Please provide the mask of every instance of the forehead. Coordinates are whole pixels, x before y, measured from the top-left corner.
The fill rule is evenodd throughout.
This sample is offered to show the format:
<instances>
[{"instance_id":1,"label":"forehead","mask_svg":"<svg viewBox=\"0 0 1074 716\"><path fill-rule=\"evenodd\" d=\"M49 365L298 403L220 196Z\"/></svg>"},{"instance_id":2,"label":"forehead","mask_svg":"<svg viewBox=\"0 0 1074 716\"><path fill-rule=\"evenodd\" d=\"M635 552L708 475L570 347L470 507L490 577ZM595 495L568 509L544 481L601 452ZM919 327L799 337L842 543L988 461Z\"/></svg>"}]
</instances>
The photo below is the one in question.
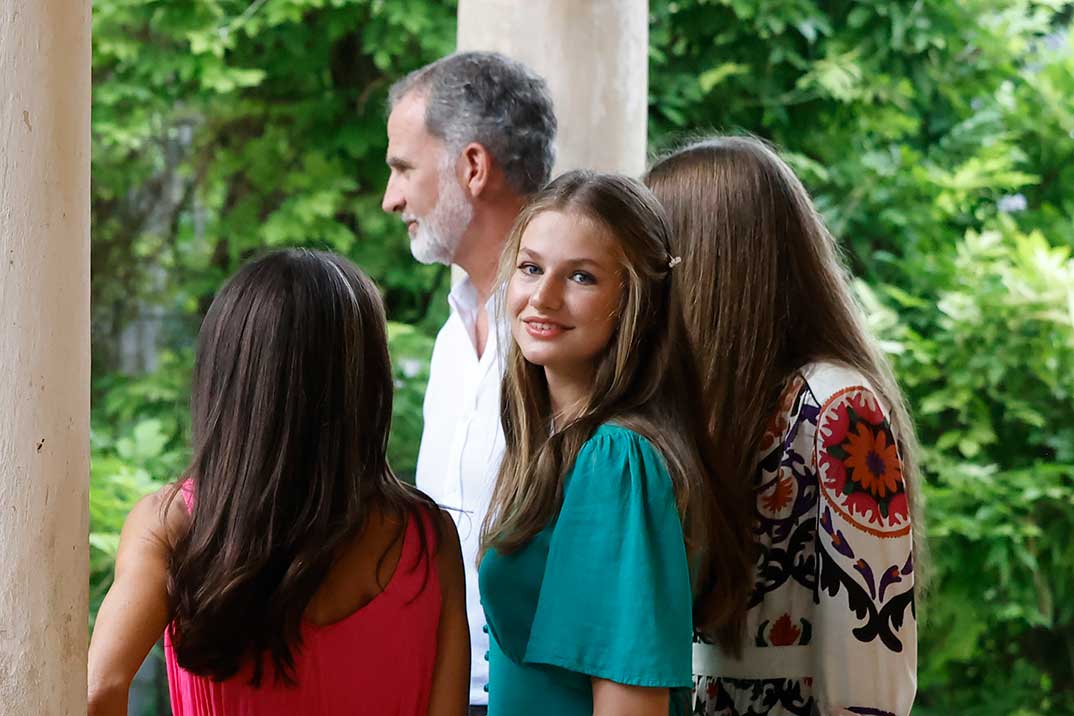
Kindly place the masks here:
<instances>
[{"instance_id":1,"label":"forehead","mask_svg":"<svg viewBox=\"0 0 1074 716\"><path fill-rule=\"evenodd\" d=\"M418 92L412 92L403 96L392 109L387 122L387 131L389 139L389 144L392 148L410 146L418 146L437 141L435 137L426 128L425 117L426 101L424 95Z\"/></svg>"},{"instance_id":2,"label":"forehead","mask_svg":"<svg viewBox=\"0 0 1074 716\"><path fill-rule=\"evenodd\" d=\"M617 239L605 226L576 211L545 210L539 213L531 219L522 235L519 248L539 253L545 260L569 261L585 259L604 265L610 268L620 263L622 252Z\"/></svg>"}]
</instances>

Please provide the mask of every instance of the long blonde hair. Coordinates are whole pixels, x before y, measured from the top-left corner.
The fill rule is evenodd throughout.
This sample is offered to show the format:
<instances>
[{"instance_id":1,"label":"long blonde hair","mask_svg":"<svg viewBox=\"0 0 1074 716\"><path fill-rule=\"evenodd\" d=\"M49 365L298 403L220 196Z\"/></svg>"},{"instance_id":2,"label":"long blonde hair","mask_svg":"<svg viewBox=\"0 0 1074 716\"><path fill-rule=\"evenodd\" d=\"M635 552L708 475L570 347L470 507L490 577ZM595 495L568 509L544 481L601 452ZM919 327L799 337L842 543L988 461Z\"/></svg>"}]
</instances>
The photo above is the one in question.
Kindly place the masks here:
<instances>
[{"instance_id":1,"label":"long blonde hair","mask_svg":"<svg viewBox=\"0 0 1074 716\"><path fill-rule=\"evenodd\" d=\"M618 325L597 364L591 394L579 415L553 431L550 398L543 368L526 361L514 340L510 342L502 388L501 416L507 447L482 530L482 552L491 547L508 554L522 546L549 523L562 503L564 479L584 442L603 424L613 421L644 436L662 453L673 484L688 549L701 569L695 580L695 623L729 634L729 646L736 649L738 628L724 628L742 615L749 590L751 563L750 513L730 507L743 504L748 487L717 472L710 457L704 414L699 410L697 377L688 344L678 287L671 280L670 234L665 213L656 198L639 182L616 175L577 171L561 176L532 198L520 215L506 242L500 274L505 282L515 267L522 235L535 215L548 211L574 213L595 222L615 238L622 255L623 290L617 313Z\"/></svg>"},{"instance_id":2,"label":"long blonde hair","mask_svg":"<svg viewBox=\"0 0 1074 716\"><path fill-rule=\"evenodd\" d=\"M927 579L927 547L924 537L923 499L918 484L916 433L905 402L889 363L866 327L864 316L851 291L849 277L835 242L794 171L765 143L752 137L730 136L696 142L655 163L645 180L667 210L671 222L674 250L682 253L683 263L674 280L690 290L684 313L700 375L711 440L719 455L719 465L742 484L752 484L765 427L788 380L806 364L819 360L837 361L860 371L876 389L889 410L893 432L897 437L913 529L915 573L919 594ZM753 504L741 503L737 508L753 510Z\"/></svg>"}]
</instances>

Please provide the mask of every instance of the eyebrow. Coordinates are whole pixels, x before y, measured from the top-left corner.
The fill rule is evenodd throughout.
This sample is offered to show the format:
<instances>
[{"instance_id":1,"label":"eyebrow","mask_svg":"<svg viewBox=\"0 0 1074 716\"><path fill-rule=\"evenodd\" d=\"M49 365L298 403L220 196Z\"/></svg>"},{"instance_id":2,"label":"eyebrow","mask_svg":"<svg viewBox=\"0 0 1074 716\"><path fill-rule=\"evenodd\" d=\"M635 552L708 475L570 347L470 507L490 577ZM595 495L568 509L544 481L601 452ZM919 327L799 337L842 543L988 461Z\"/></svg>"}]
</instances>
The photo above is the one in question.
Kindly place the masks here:
<instances>
[{"instance_id":1,"label":"eyebrow","mask_svg":"<svg viewBox=\"0 0 1074 716\"><path fill-rule=\"evenodd\" d=\"M574 266L590 266L599 269L605 270L605 267L597 262L587 258L575 258L570 259L565 262ZM540 262L543 258L540 254L530 249L524 247L519 249L519 255L525 254L529 257Z\"/></svg>"},{"instance_id":2,"label":"eyebrow","mask_svg":"<svg viewBox=\"0 0 1074 716\"><path fill-rule=\"evenodd\" d=\"M405 159L395 156L387 156L386 162L389 167L399 169L409 169L413 168L413 164Z\"/></svg>"}]
</instances>

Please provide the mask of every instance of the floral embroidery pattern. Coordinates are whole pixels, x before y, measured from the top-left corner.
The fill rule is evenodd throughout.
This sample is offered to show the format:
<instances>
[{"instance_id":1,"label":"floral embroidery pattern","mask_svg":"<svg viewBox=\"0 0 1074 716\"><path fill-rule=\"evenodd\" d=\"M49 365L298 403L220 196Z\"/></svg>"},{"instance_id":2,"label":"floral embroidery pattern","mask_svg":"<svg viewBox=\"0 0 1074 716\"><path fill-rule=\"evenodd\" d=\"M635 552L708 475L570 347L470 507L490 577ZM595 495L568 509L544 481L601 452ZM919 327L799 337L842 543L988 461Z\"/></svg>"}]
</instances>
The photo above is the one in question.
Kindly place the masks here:
<instances>
[{"instance_id":1,"label":"floral embroidery pattern","mask_svg":"<svg viewBox=\"0 0 1074 716\"><path fill-rule=\"evenodd\" d=\"M807 468L805 457L794 447L797 441L811 441L818 414L818 409L804 380L798 375L788 386L780 400L780 419L769 426L779 426L784 432L778 435L770 432L763 441L769 448L763 452L755 482L755 539L759 547L756 566L756 581L749 603L750 609L760 603L766 595L793 581L814 592L816 580L816 566L809 547L815 538L815 521L806 517L816 513L818 495L816 475Z\"/></svg>"},{"instance_id":2,"label":"floral embroidery pattern","mask_svg":"<svg viewBox=\"0 0 1074 716\"><path fill-rule=\"evenodd\" d=\"M699 716L811 716L817 712L817 698L836 699L843 711L866 716L891 716L908 714L910 703L891 704L869 685L897 681L912 703L913 684L902 681L916 666L916 615L913 590L914 576L907 497L897 441L878 401L856 372L830 364L815 364L789 383L766 430L754 483L754 537L758 547L754 588L749 601L747 652L736 665L756 677L704 674L696 676L692 714ZM847 650L836 664L824 653L807 651L801 676L773 671L766 652L818 644L820 634L826 642L842 642Z\"/></svg>"},{"instance_id":3,"label":"floral embroidery pattern","mask_svg":"<svg viewBox=\"0 0 1074 716\"><path fill-rule=\"evenodd\" d=\"M812 624L804 618L800 620L798 626L794 623L788 613L784 613L772 624L766 620L759 625L755 640L755 646L777 646L808 645L812 638Z\"/></svg>"},{"instance_id":4,"label":"floral embroidery pattern","mask_svg":"<svg viewBox=\"0 0 1074 716\"><path fill-rule=\"evenodd\" d=\"M696 716L765 716L772 714L795 716L813 716L816 712L810 679L720 679L709 677L696 677L694 706L691 715Z\"/></svg>"},{"instance_id":5,"label":"floral embroidery pattern","mask_svg":"<svg viewBox=\"0 0 1074 716\"><path fill-rule=\"evenodd\" d=\"M896 653L902 652L903 644L895 632L902 627L907 607L916 618L913 588L908 589L883 604L883 597L878 604L873 569L862 559L857 559L852 547L841 532L833 527L830 510L825 507L821 522L822 529L831 537L831 543L838 553L855 560L853 564L860 577L856 579L840 567L838 561L821 545L818 551L820 558L820 570L819 587L830 597L835 597L845 590L849 607L862 623L850 631L858 641L867 643L879 638L888 649ZM894 582L901 582L903 576L912 574L913 564L911 555L901 569L893 566L883 573L879 590L881 594Z\"/></svg>"},{"instance_id":6,"label":"floral embroidery pattern","mask_svg":"<svg viewBox=\"0 0 1074 716\"><path fill-rule=\"evenodd\" d=\"M880 537L894 537L907 534L910 528L907 499L896 442L889 425L872 393L861 387L851 387L837 393L821 408L818 426L816 464L820 473L820 486L825 495L842 517L858 529Z\"/></svg>"},{"instance_id":7,"label":"floral embroidery pattern","mask_svg":"<svg viewBox=\"0 0 1074 716\"><path fill-rule=\"evenodd\" d=\"M782 512L789 506L796 491L794 482L790 476L786 476L777 479L771 491L761 497L762 504L766 512L774 515Z\"/></svg>"}]
</instances>

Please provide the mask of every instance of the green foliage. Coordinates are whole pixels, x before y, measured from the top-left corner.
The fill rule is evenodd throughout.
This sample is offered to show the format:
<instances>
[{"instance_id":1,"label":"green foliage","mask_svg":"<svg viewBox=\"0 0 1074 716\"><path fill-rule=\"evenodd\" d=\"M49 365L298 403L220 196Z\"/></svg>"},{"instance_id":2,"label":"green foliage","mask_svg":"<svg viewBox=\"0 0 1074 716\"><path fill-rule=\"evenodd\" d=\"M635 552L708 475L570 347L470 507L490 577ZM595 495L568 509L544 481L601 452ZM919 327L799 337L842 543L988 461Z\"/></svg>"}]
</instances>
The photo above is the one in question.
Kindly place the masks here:
<instances>
[{"instance_id":1,"label":"green foliage","mask_svg":"<svg viewBox=\"0 0 1074 716\"><path fill-rule=\"evenodd\" d=\"M777 143L804 180L851 261L864 307L893 360L919 423L936 580L922 607L919 713L1055 715L1074 711L1074 467L1074 191L1074 48L1071 0L650 0L650 140L661 150L698 131L749 131ZM119 527L133 500L182 472L189 450L187 403L192 336L212 294L241 261L267 247L297 245L327 247L351 256L379 282L388 307L397 392L390 453L402 476L413 475L432 335L446 315L447 272L412 261L401 224L381 211L386 88L403 73L453 49L455 3L409 0L201 0L185 3L100 0L94 4L93 189L94 405L91 507L94 599L108 583ZM158 324L156 368L146 375L124 375L124 331L148 321Z\"/></svg>"},{"instance_id":2,"label":"green foliage","mask_svg":"<svg viewBox=\"0 0 1074 716\"><path fill-rule=\"evenodd\" d=\"M422 412L425 388L429 377L429 359L432 354L433 339L413 326L400 323L389 323L389 346L393 361L395 389L393 405L393 418L389 443L389 456L392 466L401 478L413 484L417 461L417 448L420 442L423 423Z\"/></svg>"},{"instance_id":3,"label":"green foliage","mask_svg":"<svg viewBox=\"0 0 1074 716\"><path fill-rule=\"evenodd\" d=\"M265 248L292 245L325 247L351 256L380 281L392 318L414 323L424 318L445 271L413 263L402 223L378 210L386 175L384 118L387 89L401 74L453 49L455 8L449 3L370 0L202 0L187 3L145 2L97 2L94 7L93 174L93 288L96 356L103 372L117 364L117 334L149 305L161 306L176 322L203 310L217 287L246 258ZM178 346L187 341L192 328L186 324L176 337Z\"/></svg>"},{"instance_id":4,"label":"green foliage","mask_svg":"<svg viewBox=\"0 0 1074 716\"><path fill-rule=\"evenodd\" d=\"M969 696L944 688L952 677L985 690L998 674L1009 672L990 703L994 713L1062 713L1074 708L1074 698L1062 680L1074 664L1068 660L1074 636L1074 575L1068 567L1074 557L1074 333L1074 266L1068 246L1051 247L1039 232L1024 234L1007 218L990 231L967 231L939 285L937 306L916 301L897 288L882 287L900 312L888 314L888 334L899 341L897 364L915 400L920 429L928 449L930 533L941 584L927 604L928 625L921 646L925 655L922 684L931 687L937 713L950 713L968 705Z\"/></svg>"},{"instance_id":5,"label":"green foliage","mask_svg":"<svg viewBox=\"0 0 1074 716\"><path fill-rule=\"evenodd\" d=\"M112 581L112 569L122 527L128 513L137 500L179 477L189 460L189 373L193 357L188 349L179 355L168 353L161 356L160 367L152 374L143 376L103 375L94 380L94 400L91 422L91 473L90 478L91 618Z\"/></svg>"},{"instance_id":6,"label":"green foliage","mask_svg":"<svg viewBox=\"0 0 1074 716\"><path fill-rule=\"evenodd\" d=\"M136 499L180 475L189 457L189 377L192 341L202 314L220 284L246 258L268 248L291 245L322 247L348 254L380 282L391 317L428 326L445 312L431 303L443 300L447 271L413 262L401 223L379 211L379 197L386 177L384 120L387 87L406 72L452 49L454 38L454 8L451 4L392 0L200 0L188 3L110 1L94 3L93 178L93 316L94 392L91 489L92 613L111 581L111 570L122 522ZM421 403L432 340L409 325L390 325L397 392L390 448L392 463L404 478L412 479L421 427ZM123 374L123 331L146 320L160 324L158 356L137 356L157 369L146 375Z\"/></svg>"}]
</instances>

